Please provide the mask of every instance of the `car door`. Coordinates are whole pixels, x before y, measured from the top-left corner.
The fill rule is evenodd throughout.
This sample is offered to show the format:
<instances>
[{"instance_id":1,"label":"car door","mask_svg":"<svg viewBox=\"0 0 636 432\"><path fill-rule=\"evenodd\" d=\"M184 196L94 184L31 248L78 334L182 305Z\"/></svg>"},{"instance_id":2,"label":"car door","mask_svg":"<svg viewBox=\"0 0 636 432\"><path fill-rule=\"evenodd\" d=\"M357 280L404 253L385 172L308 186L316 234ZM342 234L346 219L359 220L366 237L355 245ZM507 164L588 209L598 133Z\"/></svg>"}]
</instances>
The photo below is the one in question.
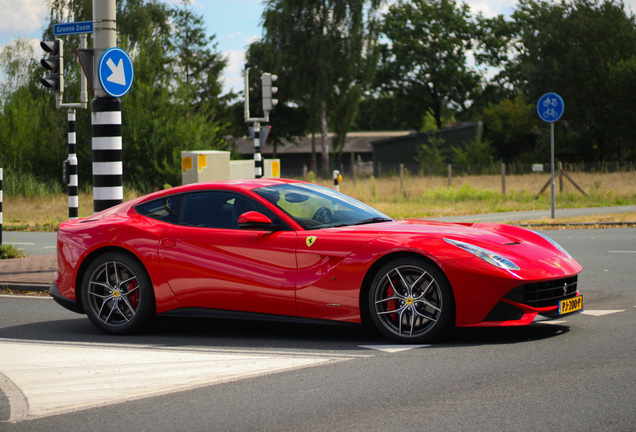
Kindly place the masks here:
<instances>
[{"instance_id":1,"label":"car door","mask_svg":"<svg viewBox=\"0 0 636 432\"><path fill-rule=\"evenodd\" d=\"M221 191L208 191L185 195L179 222L165 234L159 245L159 258L165 275L174 293L184 307L220 309L296 316L295 291L297 272L296 255L297 235L295 231L286 229L275 231L238 228L237 220L239 215L249 210L259 211L271 218L276 217L260 204L238 193Z\"/></svg>"}]
</instances>

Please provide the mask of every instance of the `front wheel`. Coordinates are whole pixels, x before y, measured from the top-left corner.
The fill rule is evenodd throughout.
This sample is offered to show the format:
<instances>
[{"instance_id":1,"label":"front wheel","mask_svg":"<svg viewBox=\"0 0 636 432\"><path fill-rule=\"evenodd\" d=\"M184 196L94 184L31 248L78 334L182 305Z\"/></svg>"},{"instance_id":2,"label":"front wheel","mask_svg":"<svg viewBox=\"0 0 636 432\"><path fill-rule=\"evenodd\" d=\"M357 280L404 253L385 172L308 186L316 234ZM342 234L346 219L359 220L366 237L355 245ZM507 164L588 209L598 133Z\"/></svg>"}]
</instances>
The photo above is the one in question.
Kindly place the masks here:
<instances>
[{"instance_id":1,"label":"front wheel","mask_svg":"<svg viewBox=\"0 0 636 432\"><path fill-rule=\"evenodd\" d=\"M454 301L450 285L439 268L422 259L412 258L401 258L392 261L382 267L373 279L368 297L368 309L373 323L380 332L391 339L405 343L424 343L432 341L442 333L449 325L453 315Z\"/></svg>"},{"instance_id":2,"label":"front wheel","mask_svg":"<svg viewBox=\"0 0 636 432\"><path fill-rule=\"evenodd\" d=\"M153 317L155 312L155 302L153 288L143 266L134 259L126 254L119 252L109 252L95 258L88 267L82 280L82 301L88 317L92 323L105 332L115 334L127 334L137 332L147 325Z\"/></svg>"}]
</instances>

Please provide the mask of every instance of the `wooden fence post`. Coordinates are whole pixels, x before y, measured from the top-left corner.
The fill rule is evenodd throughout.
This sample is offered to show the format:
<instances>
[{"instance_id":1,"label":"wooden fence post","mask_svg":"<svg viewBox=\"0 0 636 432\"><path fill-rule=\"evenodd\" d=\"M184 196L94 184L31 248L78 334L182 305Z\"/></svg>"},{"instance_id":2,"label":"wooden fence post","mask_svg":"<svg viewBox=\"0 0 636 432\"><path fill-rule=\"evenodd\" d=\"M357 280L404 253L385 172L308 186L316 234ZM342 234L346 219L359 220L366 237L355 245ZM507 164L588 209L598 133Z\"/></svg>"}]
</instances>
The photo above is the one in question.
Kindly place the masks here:
<instances>
[{"instance_id":1,"label":"wooden fence post","mask_svg":"<svg viewBox=\"0 0 636 432\"><path fill-rule=\"evenodd\" d=\"M356 170L357 172L356 167L355 159L355 155L352 151L350 160L351 170L352 180L354 187L356 184Z\"/></svg>"}]
</instances>

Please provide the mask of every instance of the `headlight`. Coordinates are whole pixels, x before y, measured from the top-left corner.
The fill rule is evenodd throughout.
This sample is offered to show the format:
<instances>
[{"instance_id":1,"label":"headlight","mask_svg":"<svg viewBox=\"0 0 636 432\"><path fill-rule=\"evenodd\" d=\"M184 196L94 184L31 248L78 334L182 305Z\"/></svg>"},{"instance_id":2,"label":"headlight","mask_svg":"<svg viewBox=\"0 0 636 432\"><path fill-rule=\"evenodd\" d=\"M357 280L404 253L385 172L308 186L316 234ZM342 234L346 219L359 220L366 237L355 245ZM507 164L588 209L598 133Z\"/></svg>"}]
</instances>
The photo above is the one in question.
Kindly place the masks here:
<instances>
[{"instance_id":1,"label":"headlight","mask_svg":"<svg viewBox=\"0 0 636 432\"><path fill-rule=\"evenodd\" d=\"M445 241L466 251L472 254L490 264L497 267L508 270L520 270L519 266L510 260L500 255L483 248L467 243L461 241L448 239L444 238Z\"/></svg>"},{"instance_id":2,"label":"headlight","mask_svg":"<svg viewBox=\"0 0 636 432\"><path fill-rule=\"evenodd\" d=\"M569 258L573 258L565 249L556 242L550 238L536 231L530 230L528 230L538 235L543 238L564 254Z\"/></svg>"}]
</instances>

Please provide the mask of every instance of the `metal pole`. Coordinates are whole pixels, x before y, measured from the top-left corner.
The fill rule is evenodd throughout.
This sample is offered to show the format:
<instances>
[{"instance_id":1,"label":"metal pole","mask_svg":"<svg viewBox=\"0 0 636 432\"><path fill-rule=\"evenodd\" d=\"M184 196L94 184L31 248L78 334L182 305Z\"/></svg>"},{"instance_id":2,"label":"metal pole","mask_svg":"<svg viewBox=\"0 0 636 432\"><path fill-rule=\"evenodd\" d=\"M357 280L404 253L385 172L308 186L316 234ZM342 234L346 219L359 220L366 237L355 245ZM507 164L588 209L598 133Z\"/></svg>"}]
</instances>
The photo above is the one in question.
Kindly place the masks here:
<instances>
[{"instance_id":1,"label":"metal pole","mask_svg":"<svg viewBox=\"0 0 636 432\"><path fill-rule=\"evenodd\" d=\"M68 109L68 143L69 151L68 160L69 172L68 195L68 203L69 219L77 219L79 203L78 198L78 163L76 147L76 114L75 109Z\"/></svg>"},{"instance_id":2,"label":"metal pole","mask_svg":"<svg viewBox=\"0 0 636 432\"><path fill-rule=\"evenodd\" d=\"M550 123L551 143L551 218L554 219L555 217L555 159L554 128L554 122Z\"/></svg>"},{"instance_id":3,"label":"metal pole","mask_svg":"<svg viewBox=\"0 0 636 432\"><path fill-rule=\"evenodd\" d=\"M121 118L121 103L120 99L112 97L105 92L101 85L99 77L99 64L101 57L105 51L116 46L116 5L115 0L93 0L94 42L93 80L95 96L91 104L92 113L91 117L92 131L93 171L93 191L94 211L98 212L123 202L123 178Z\"/></svg>"},{"instance_id":4,"label":"metal pole","mask_svg":"<svg viewBox=\"0 0 636 432\"><path fill-rule=\"evenodd\" d=\"M94 26L93 39L94 43L93 84L95 98L106 97L110 96L103 90L99 78L98 65L102 55L108 49L116 46L116 4L115 0L93 0L93 18Z\"/></svg>"},{"instance_id":5,"label":"metal pole","mask_svg":"<svg viewBox=\"0 0 636 432\"><path fill-rule=\"evenodd\" d=\"M255 174L255 178L263 178L263 162L261 153L260 142L260 123L255 121L253 125L254 135L254 158Z\"/></svg>"}]
</instances>

